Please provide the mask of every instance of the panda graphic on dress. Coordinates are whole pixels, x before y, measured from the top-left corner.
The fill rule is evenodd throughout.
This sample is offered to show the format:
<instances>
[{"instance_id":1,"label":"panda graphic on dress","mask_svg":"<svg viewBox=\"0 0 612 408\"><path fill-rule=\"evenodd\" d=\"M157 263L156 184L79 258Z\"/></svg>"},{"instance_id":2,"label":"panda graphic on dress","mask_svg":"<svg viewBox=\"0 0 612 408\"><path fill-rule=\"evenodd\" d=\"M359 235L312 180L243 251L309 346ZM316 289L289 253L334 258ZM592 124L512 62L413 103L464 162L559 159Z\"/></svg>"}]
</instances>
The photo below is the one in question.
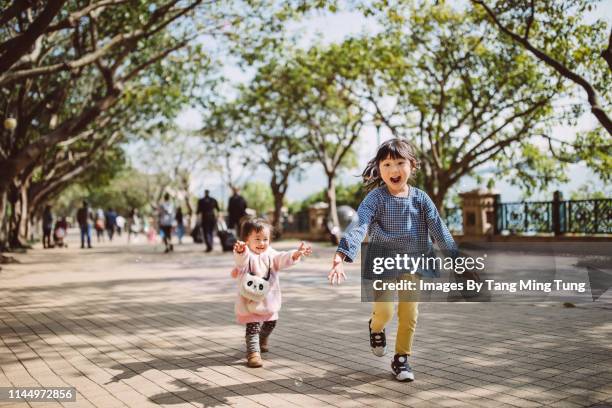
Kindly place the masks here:
<instances>
[{"instance_id":1,"label":"panda graphic on dress","mask_svg":"<svg viewBox=\"0 0 612 408\"><path fill-rule=\"evenodd\" d=\"M256 219L246 221L241 228L243 241L238 241L234 247L235 266L231 273L232 277L238 280L238 293L235 304L235 311L237 322L246 326L247 366L252 367L262 367L261 352L267 352L268 338L275 326L281 306L281 293L279 281L279 271L292 266L299 262L302 256L306 256L312 253L311 247L305 243L301 243L298 249L289 251L277 251L269 246L269 239L271 226L263 220Z\"/></svg>"}]
</instances>

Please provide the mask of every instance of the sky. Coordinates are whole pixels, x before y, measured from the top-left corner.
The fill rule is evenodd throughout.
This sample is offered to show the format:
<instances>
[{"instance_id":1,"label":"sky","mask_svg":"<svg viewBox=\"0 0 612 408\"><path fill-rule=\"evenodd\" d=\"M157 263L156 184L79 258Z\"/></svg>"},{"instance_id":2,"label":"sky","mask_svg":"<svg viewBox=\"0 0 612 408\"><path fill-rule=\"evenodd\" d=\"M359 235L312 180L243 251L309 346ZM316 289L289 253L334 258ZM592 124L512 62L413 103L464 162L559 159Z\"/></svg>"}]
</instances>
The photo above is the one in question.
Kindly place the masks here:
<instances>
[{"instance_id":1,"label":"sky","mask_svg":"<svg viewBox=\"0 0 612 408\"><path fill-rule=\"evenodd\" d=\"M288 26L289 32L299 32L303 34L300 45L305 46L319 39L324 43L340 42L348 36L365 32L374 33L379 29L376 23L355 12L341 12L343 13L318 15ZM288 201L298 201L325 188L326 183L324 174L320 164L315 164L308 167L299 180L295 179L291 180L287 194ZM604 185L594 173L583 165L569 165L570 182L563 185L553 185L547 191L528 197L529 200L552 200L552 191L559 188L566 196L587 182L593 182L600 189L606 189L610 193L609 187ZM375 153L376 129L370 126L364 129L357 144L358 168L342 171L338 177L338 181L345 184L352 184L359 181L358 176L367 162ZM192 192L197 196L201 195L204 188L210 189L213 195L225 202L229 193L218 174L205 173L193 176ZM552 133L563 138L570 137L578 130L592 129L598 123L591 114L585 114L578 122L577 127L557 126ZM511 185L507 180L496 181L494 190L501 194L502 202L522 201L525 197L519 188ZM179 126L189 129L196 129L202 124L197 110L187 109L175 120ZM587 20L603 16L612 24L612 0L602 2L587 18ZM223 68L224 75L233 81L240 82L248 81L249 75L231 64ZM473 178L463 177L455 188L455 192L464 192L480 187ZM270 175L264 170L247 180L269 182ZM392 136L389 131L383 128L380 135L381 142L388 139ZM486 179L487 173L485 168L481 175Z\"/></svg>"}]
</instances>

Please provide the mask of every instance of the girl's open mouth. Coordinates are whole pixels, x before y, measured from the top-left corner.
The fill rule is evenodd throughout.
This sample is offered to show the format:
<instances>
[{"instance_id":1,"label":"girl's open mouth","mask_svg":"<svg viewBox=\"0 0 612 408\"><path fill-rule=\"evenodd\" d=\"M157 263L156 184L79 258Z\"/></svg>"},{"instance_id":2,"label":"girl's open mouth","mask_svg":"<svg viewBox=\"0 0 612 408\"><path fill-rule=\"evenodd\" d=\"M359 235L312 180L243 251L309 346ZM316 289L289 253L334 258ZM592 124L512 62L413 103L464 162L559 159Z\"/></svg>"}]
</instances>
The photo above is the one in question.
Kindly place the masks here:
<instances>
[{"instance_id":1,"label":"girl's open mouth","mask_svg":"<svg viewBox=\"0 0 612 408\"><path fill-rule=\"evenodd\" d=\"M398 177L391 177L390 179L392 183L399 183L401 180L401 176L396 176Z\"/></svg>"}]
</instances>

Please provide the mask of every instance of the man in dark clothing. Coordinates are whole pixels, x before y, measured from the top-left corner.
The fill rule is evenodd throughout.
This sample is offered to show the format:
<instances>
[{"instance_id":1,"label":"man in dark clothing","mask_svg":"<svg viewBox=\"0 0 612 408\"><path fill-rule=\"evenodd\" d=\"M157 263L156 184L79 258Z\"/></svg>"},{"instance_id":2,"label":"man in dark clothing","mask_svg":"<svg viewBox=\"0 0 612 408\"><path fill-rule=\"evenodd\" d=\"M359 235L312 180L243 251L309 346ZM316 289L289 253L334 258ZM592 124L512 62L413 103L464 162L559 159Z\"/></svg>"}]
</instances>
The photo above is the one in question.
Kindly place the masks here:
<instances>
[{"instance_id":1,"label":"man in dark clothing","mask_svg":"<svg viewBox=\"0 0 612 408\"><path fill-rule=\"evenodd\" d=\"M205 190L204 197L198 201L197 214L200 214L201 226L203 230L204 239L207 247L206 252L212 251L213 245L213 233L216 220L216 211L219 211L217 200L209 196L209 190Z\"/></svg>"},{"instance_id":2,"label":"man in dark clothing","mask_svg":"<svg viewBox=\"0 0 612 408\"><path fill-rule=\"evenodd\" d=\"M43 248L51 248L51 234L53 227L53 220L54 222L52 211L50 205L46 205L43 214Z\"/></svg>"},{"instance_id":3,"label":"man in dark clothing","mask_svg":"<svg viewBox=\"0 0 612 408\"><path fill-rule=\"evenodd\" d=\"M110 241L112 241L114 234L116 226L116 222L117 214L114 210L113 208L109 208L105 215L105 226Z\"/></svg>"},{"instance_id":4,"label":"man in dark clothing","mask_svg":"<svg viewBox=\"0 0 612 408\"><path fill-rule=\"evenodd\" d=\"M247 204L245 200L239 193L239 187L232 187L233 194L230 198L228 204L228 228L235 228L236 236L240 237L240 222L241 218L245 216L246 212Z\"/></svg>"},{"instance_id":5,"label":"man in dark clothing","mask_svg":"<svg viewBox=\"0 0 612 408\"><path fill-rule=\"evenodd\" d=\"M87 238L87 242L88 248L91 248L91 235L90 233L91 221L93 221L93 215L88 205L87 201L83 201L83 205L77 212L76 218L80 228L81 236L81 248L84 248L85 238Z\"/></svg>"}]
</instances>

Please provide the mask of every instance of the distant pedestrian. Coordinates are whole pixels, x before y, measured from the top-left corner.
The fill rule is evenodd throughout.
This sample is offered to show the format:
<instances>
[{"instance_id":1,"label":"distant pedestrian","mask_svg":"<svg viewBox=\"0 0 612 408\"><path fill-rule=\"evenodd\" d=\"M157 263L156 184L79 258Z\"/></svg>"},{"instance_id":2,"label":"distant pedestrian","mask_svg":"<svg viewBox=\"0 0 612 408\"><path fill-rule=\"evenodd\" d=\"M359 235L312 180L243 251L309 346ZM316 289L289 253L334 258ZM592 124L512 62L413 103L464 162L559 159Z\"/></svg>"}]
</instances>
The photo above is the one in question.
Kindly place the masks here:
<instances>
[{"instance_id":1,"label":"distant pedestrian","mask_svg":"<svg viewBox=\"0 0 612 408\"><path fill-rule=\"evenodd\" d=\"M107 232L110 241L112 241L116 227L116 222L117 214L114 210L113 208L109 208L105 215L105 228Z\"/></svg>"},{"instance_id":2,"label":"distant pedestrian","mask_svg":"<svg viewBox=\"0 0 612 408\"><path fill-rule=\"evenodd\" d=\"M93 220L93 215L89 206L88 202L84 200L81 207L77 212L76 218L79 225L81 238L81 248L85 248L85 238L87 241L87 247L92 249L91 242L91 223Z\"/></svg>"},{"instance_id":3,"label":"distant pedestrian","mask_svg":"<svg viewBox=\"0 0 612 408\"><path fill-rule=\"evenodd\" d=\"M51 234L53 227L53 221L54 221L51 207L50 205L46 205L44 210L42 219L43 227L43 248L51 248Z\"/></svg>"},{"instance_id":4,"label":"distant pedestrian","mask_svg":"<svg viewBox=\"0 0 612 408\"><path fill-rule=\"evenodd\" d=\"M163 236L163 240L165 247L165 253L173 251L172 238L171 234L172 232L172 227L175 220L175 213L174 206L170 200L170 196L167 192L164 195L164 201L159 205L158 216L160 229Z\"/></svg>"},{"instance_id":5,"label":"distant pedestrian","mask_svg":"<svg viewBox=\"0 0 612 408\"><path fill-rule=\"evenodd\" d=\"M133 208L130 213L129 217L127 221L128 239L128 244L130 241L133 234L136 238L142 230L142 222L137 208Z\"/></svg>"},{"instance_id":6,"label":"distant pedestrian","mask_svg":"<svg viewBox=\"0 0 612 408\"><path fill-rule=\"evenodd\" d=\"M121 215L117 215L115 225L116 223L116 231L118 236L121 236L121 234L124 229L126 223L126 219L122 216Z\"/></svg>"},{"instance_id":7,"label":"distant pedestrian","mask_svg":"<svg viewBox=\"0 0 612 408\"><path fill-rule=\"evenodd\" d=\"M182 239L184 235L185 230L183 212L182 213L182 208L179 206L176 211L175 219L176 223L176 232L179 243L180 244L182 244Z\"/></svg>"},{"instance_id":8,"label":"distant pedestrian","mask_svg":"<svg viewBox=\"0 0 612 408\"><path fill-rule=\"evenodd\" d=\"M103 209L99 208L96 212L95 222L95 226L97 241L98 243L102 241L104 241L105 219L105 215Z\"/></svg>"},{"instance_id":9,"label":"distant pedestrian","mask_svg":"<svg viewBox=\"0 0 612 408\"><path fill-rule=\"evenodd\" d=\"M205 190L204 195L198 202L197 214L199 214L201 218L201 226L203 230L204 240L207 247L206 252L211 252L213 249L213 233L217 217L217 213L219 210L217 200L209 196L209 190Z\"/></svg>"},{"instance_id":10,"label":"distant pedestrian","mask_svg":"<svg viewBox=\"0 0 612 408\"><path fill-rule=\"evenodd\" d=\"M68 228L68 224L65 216L58 219L55 225L53 236L54 240L54 245L58 247L67 247L67 244L65 243L65 239L67 235Z\"/></svg>"},{"instance_id":11,"label":"distant pedestrian","mask_svg":"<svg viewBox=\"0 0 612 408\"><path fill-rule=\"evenodd\" d=\"M145 218L144 223L144 230L147 236L148 242L152 244L156 243L156 230L155 219L152 217L148 217L150 218Z\"/></svg>"},{"instance_id":12,"label":"distant pedestrian","mask_svg":"<svg viewBox=\"0 0 612 408\"><path fill-rule=\"evenodd\" d=\"M228 228L235 229L236 236L240 237L240 222L243 217L247 215L246 211L247 207L247 203L245 199L239 194L239 187L232 187L233 193L229 200L228 205Z\"/></svg>"}]
</instances>

